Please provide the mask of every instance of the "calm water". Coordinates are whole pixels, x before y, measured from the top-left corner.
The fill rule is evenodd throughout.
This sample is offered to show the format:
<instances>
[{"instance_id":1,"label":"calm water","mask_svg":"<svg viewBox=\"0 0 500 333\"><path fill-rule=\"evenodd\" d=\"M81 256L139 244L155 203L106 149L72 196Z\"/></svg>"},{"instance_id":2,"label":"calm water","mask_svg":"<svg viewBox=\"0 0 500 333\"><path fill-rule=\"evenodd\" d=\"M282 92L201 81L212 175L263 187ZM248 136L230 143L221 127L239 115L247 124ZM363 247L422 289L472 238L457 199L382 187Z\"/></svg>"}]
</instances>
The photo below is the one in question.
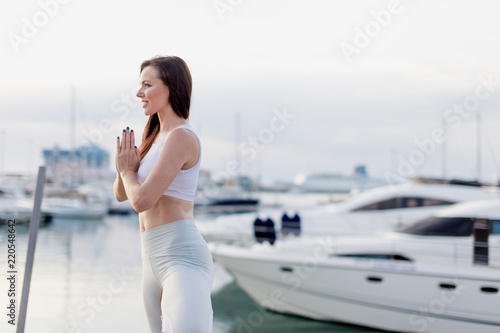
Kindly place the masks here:
<instances>
[{"instance_id":1,"label":"calm water","mask_svg":"<svg viewBox=\"0 0 500 333\"><path fill-rule=\"evenodd\" d=\"M51 224L45 225L39 230L26 325L26 333L103 333L116 332L125 333L148 332L141 296L141 269L140 242L137 215L128 216L109 216L100 221L54 220ZM216 266L216 271L212 296L214 311L214 333L229 332L376 332L365 328L321 322L269 312L263 309L241 290L230 275L221 266ZM0 332L15 332L14 326L7 324L7 285L5 276L7 271L7 256L6 225L0 227L0 264L2 275L0 290L2 309ZM17 305L19 305L27 246L28 227L19 225L16 232L17 258L16 266L18 272L17 289L18 294ZM250 313L254 313L254 326L249 326L246 319ZM211 223L200 218L198 223Z\"/></svg>"}]
</instances>

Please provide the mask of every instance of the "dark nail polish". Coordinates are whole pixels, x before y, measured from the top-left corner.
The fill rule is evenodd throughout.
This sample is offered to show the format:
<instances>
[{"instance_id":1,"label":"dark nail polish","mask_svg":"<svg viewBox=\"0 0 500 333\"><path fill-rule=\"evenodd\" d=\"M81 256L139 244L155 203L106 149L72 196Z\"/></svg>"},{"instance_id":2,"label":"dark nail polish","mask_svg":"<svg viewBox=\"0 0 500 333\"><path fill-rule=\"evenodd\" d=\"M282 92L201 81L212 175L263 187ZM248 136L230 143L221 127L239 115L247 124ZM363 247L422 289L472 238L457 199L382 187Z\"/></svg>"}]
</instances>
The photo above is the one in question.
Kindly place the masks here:
<instances>
[{"instance_id":1,"label":"dark nail polish","mask_svg":"<svg viewBox=\"0 0 500 333\"><path fill-rule=\"evenodd\" d=\"M129 130L129 129L128 125L126 129Z\"/></svg>"},{"instance_id":2,"label":"dark nail polish","mask_svg":"<svg viewBox=\"0 0 500 333\"><path fill-rule=\"evenodd\" d=\"M137 148L137 146L134 147Z\"/></svg>"},{"instance_id":3,"label":"dark nail polish","mask_svg":"<svg viewBox=\"0 0 500 333\"><path fill-rule=\"evenodd\" d=\"M123 132L126 132L125 128L124 130L123 128Z\"/></svg>"},{"instance_id":4,"label":"dark nail polish","mask_svg":"<svg viewBox=\"0 0 500 333\"><path fill-rule=\"evenodd\" d=\"M117 139L119 139L119 136L117 136Z\"/></svg>"},{"instance_id":5,"label":"dark nail polish","mask_svg":"<svg viewBox=\"0 0 500 333\"><path fill-rule=\"evenodd\" d=\"M133 132L133 129L130 131Z\"/></svg>"}]
</instances>

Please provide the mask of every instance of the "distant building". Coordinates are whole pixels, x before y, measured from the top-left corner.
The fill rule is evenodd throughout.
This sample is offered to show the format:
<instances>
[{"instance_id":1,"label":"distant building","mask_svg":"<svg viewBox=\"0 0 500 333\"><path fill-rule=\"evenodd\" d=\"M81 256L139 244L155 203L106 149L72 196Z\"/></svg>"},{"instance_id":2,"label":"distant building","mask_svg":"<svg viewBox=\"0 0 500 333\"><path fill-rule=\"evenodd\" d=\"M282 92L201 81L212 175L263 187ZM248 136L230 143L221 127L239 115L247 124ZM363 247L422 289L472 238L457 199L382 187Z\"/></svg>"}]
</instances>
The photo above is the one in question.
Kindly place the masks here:
<instances>
[{"instance_id":1,"label":"distant building","mask_svg":"<svg viewBox=\"0 0 500 333\"><path fill-rule=\"evenodd\" d=\"M106 178L109 173L109 161L110 157L108 152L95 145L78 147L75 151L60 149L57 145L52 149L46 149L42 151L44 163L47 169L47 177L49 181L54 182L70 183L72 180L76 183L82 183L86 180L99 179Z\"/></svg>"}]
</instances>

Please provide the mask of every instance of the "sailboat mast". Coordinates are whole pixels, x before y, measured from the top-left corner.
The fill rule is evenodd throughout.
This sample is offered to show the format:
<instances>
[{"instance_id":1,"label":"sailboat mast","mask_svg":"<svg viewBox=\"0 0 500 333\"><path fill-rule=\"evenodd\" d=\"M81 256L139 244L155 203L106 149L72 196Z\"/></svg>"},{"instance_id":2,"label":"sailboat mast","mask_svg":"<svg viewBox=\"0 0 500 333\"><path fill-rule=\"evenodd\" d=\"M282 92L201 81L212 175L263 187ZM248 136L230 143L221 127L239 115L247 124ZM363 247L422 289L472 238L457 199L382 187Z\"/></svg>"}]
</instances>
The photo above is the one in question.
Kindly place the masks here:
<instances>
[{"instance_id":1,"label":"sailboat mast","mask_svg":"<svg viewBox=\"0 0 500 333\"><path fill-rule=\"evenodd\" d=\"M241 160L241 155L239 151L239 147L241 139L241 126L240 113L236 111L235 116L235 155L237 162L238 167L237 168L238 171L236 176L239 177L241 174L241 167L242 169Z\"/></svg>"},{"instance_id":2,"label":"sailboat mast","mask_svg":"<svg viewBox=\"0 0 500 333\"><path fill-rule=\"evenodd\" d=\"M442 147L442 178L443 180L447 178L447 155L446 157L447 149L447 139L446 141L447 135L447 126L446 121L447 120L443 119L443 138L445 138L445 140L443 140Z\"/></svg>"},{"instance_id":3,"label":"sailboat mast","mask_svg":"<svg viewBox=\"0 0 500 333\"><path fill-rule=\"evenodd\" d=\"M75 181L75 168L76 164L75 143L75 130L76 132L75 126L76 122L75 121L75 112L76 114L75 105L75 97L76 99L75 87L73 84L71 87L71 104L70 127L71 134L70 161L70 168L71 178L70 189L71 197L73 197L73 193Z\"/></svg>"},{"instance_id":4,"label":"sailboat mast","mask_svg":"<svg viewBox=\"0 0 500 333\"><path fill-rule=\"evenodd\" d=\"M476 128L477 134L477 181L481 181L480 180L482 176L481 171L482 167L481 160L482 159L481 152L481 117L479 109L477 112L477 130Z\"/></svg>"}]
</instances>

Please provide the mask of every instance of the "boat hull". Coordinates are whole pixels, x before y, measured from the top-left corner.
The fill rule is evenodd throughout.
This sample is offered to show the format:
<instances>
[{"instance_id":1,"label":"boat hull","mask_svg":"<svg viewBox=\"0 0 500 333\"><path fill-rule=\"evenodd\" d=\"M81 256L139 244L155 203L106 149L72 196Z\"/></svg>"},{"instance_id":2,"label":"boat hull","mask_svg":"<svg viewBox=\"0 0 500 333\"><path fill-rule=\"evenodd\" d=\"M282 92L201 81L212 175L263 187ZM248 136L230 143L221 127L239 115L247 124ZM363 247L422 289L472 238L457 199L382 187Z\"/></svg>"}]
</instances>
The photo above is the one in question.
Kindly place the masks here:
<instances>
[{"instance_id":1,"label":"boat hull","mask_svg":"<svg viewBox=\"0 0 500 333\"><path fill-rule=\"evenodd\" d=\"M500 288L500 269L485 269L489 278L485 278L483 273L475 275L476 268L472 267L467 274L461 270L429 268L417 266L412 263L390 263L379 260L368 260L331 258L314 255L298 259L291 256L274 257L268 253L258 259L243 248L241 253L230 247L219 246L213 250L213 257L234 275L239 285L253 298L264 307L274 311L299 315L320 320L343 322L397 332L426 332L431 333L460 332L491 333L500 331L500 294L482 292L480 288Z\"/></svg>"}]
</instances>

